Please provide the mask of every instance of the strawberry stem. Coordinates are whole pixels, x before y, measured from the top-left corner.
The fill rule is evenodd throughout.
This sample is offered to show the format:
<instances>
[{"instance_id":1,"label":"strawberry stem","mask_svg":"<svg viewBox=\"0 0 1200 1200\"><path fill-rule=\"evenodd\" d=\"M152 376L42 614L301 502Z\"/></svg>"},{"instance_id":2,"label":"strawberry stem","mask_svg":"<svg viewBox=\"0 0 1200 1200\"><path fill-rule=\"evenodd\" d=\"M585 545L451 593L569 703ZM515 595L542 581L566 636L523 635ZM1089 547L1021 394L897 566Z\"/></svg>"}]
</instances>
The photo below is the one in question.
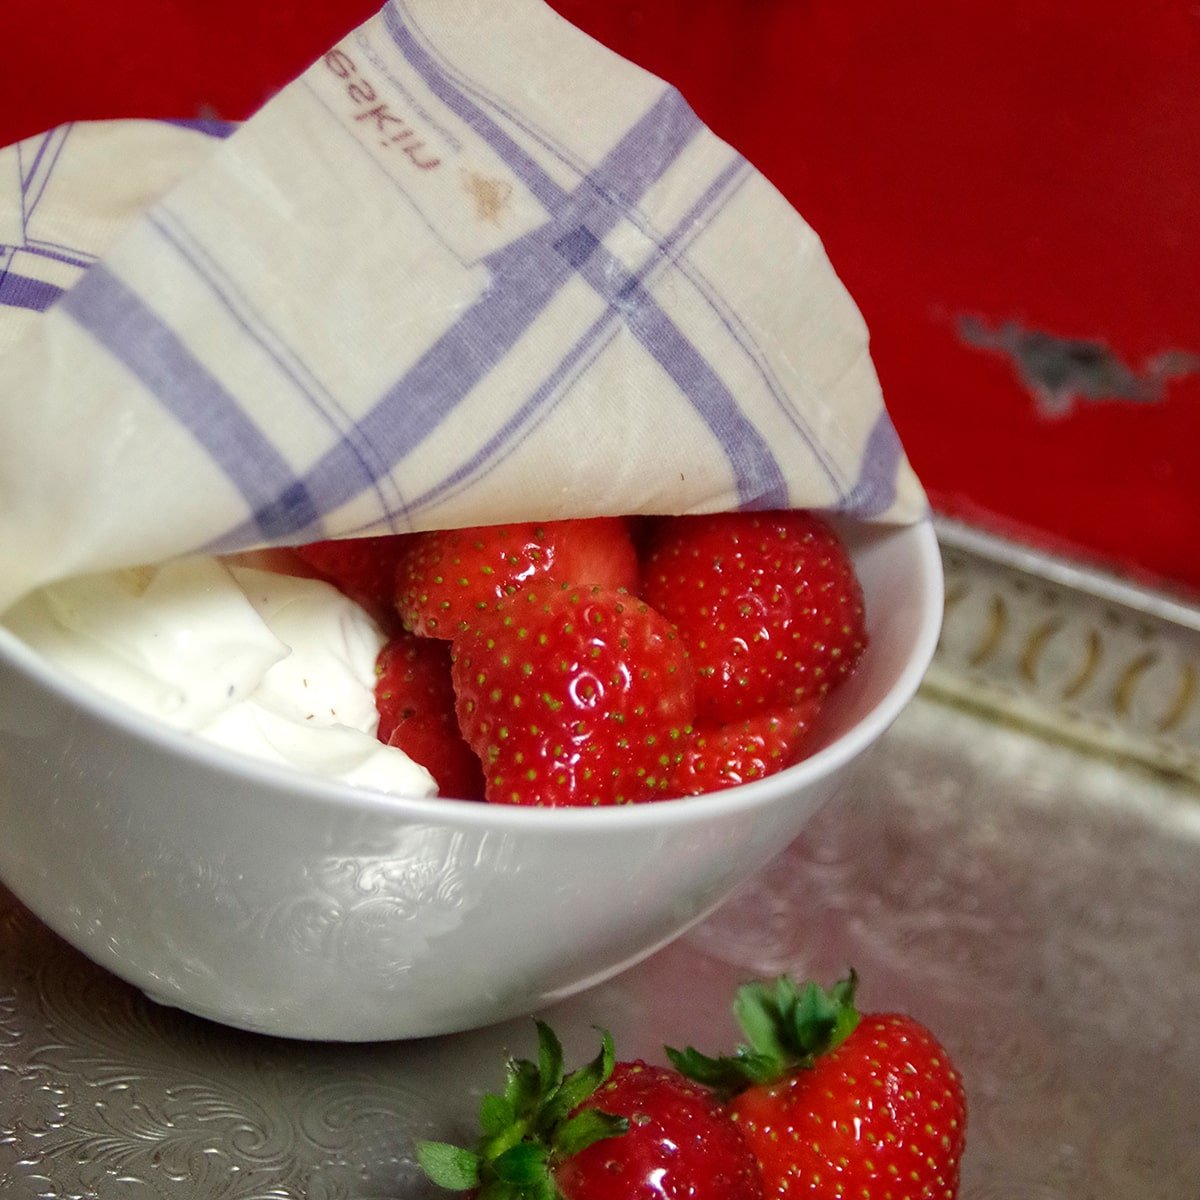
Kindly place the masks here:
<instances>
[{"instance_id":1,"label":"strawberry stem","mask_svg":"<svg viewBox=\"0 0 1200 1200\"><path fill-rule=\"evenodd\" d=\"M681 1051L665 1046L667 1056L679 1072L729 1097L751 1086L774 1083L796 1069L811 1068L819 1057L837 1048L853 1031L861 1018L853 1003L858 977L852 969L847 977L826 990L811 982L799 987L790 977L782 976L772 982L753 981L737 989L732 1010L747 1040L730 1056L710 1058L691 1047Z\"/></svg>"},{"instance_id":2,"label":"strawberry stem","mask_svg":"<svg viewBox=\"0 0 1200 1200\"><path fill-rule=\"evenodd\" d=\"M561 1042L547 1024L537 1020L538 1060L509 1059L504 1092L484 1095L479 1110L480 1137L474 1150L431 1140L417 1144L418 1163L435 1184L452 1191L478 1190L479 1200L562 1200L553 1175L555 1166L598 1141L627 1132L627 1120L591 1108L572 1116L573 1111L612 1075L615 1062L613 1042L607 1030L601 1030L601 1049L594 1060L565 1075Z\"/></svg>"}]
</instances>

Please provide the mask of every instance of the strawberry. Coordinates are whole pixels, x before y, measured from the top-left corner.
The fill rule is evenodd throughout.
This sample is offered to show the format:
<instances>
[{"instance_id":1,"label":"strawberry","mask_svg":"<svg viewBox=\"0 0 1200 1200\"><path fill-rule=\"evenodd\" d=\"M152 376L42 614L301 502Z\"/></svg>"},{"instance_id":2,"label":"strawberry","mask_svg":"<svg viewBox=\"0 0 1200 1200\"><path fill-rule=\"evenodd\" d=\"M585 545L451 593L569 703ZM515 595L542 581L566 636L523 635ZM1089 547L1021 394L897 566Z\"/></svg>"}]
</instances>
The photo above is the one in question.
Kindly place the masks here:
<instances>
[{"instance_id":1,"label":"strawberry","mask_svg":"<svg viewBox=\"0 0 1200 1200\"><path fill-rule=\"evenodd\" d=\"M398 747L432 773L441 795L463 799L483 799L483 778L480 762L463 739L457 723L448 642L420 638L401 632L384 646L376 662L376 705L380 713L379 740Z\"/></svg>"},{"instance_id":2,"label":"strawberry","mask_svg":"<svg viewBox=\"0 0 1200 1200\"><path fill-rule=\"evenodd\" d=\"M709 1059L693 1050L666 1052L682 1073L732 1095L729 1108L760 1163L767 1197L838 1196L906 1200L952 1200L957 1194L966 1123L966 1102L961 1078L945 1051L925 1028L907 1016L892 1014L859 1015L853 1004L855 973L827 992L812 983L801 989L785 977L774 984L754 983L740 988L734 1009L749 1041L731 1058Z\"/></svg>"},{"instance_id":3,"label":"strawberry","mask_svg":"<svg viewBox=\"0 0 1200 1200\"><path fill-rule=\"evenodd\" d=\"M862 591L845 547L828 525L808 512L764 512L661 518L647 531L642 560L642 597L678 627L696 668L698 709L701 722L717 726L763 710L776 711L822 696L853 670L866 644Z\"/></svg>"},{"instance_id":4,"label":"strawberry","mask_svg":"<svg viewBox=\"0 0 1200 1200\"><path fill-rule=\"evenodd\" d=\"M778 712L764 712L728 725L697 728L686 744L673 776L675 794L689 796L719 790L768 776L797 762L820 703L811 699L804 704Z\"/></svg>"},{"instance_id":5,"label":"strawberry","mask_svg":"<svg viewBox=\"0 0 1200 1200\"><path fill-rule=\"evenodd\" d=\"M452 671L459 723L465 737L485 766L487 800L524 806L605 805L642 801L670 795L672 767L694 712L694 682L686 654L671 624L639 600L611 590L551 584L525 587L478 616L476 625L454 640Z\"/></svg>"},{"instance_id":6,"label":"strawberry","mask_svg":"<svg viewBox=\"0 0 1200 1200\"><path fill-rule=\"evenodd\" d=\"M532 580L552 579L566 583L635 591L638 579L637 561L627 522L622 518L597 518L457 529L420 534L396 577L396 604L405 627L424 636L450 638L473 622L476 616Z\"/></svg>"},{"instance_id":7,"label":"strawberry","mask_svg":"<svg viewBox=\"0 0 1200 1200\"><path fill-rule=\"evenodd\" d=\"M418 1160L433 1181L450 1190L470 1190L482 1200L762 1200L763 1192L756 1165L736 1125L707 1091L669 1070L639 1062L615 1063L611 1037L602 1031L602 1051L591 1063L564 1077L561 1044L548 1027L538 1021L539 1061L511 1060L504 1094L485 1095L480 1106L481 1138L473 1151L438 1142L422 1142L417 1146Z\"/></svg>"},{"instance_id":8,"label":"strawberry","mask_svg":"<svg viewBox=\"0 0 1200 1200\"><path fill-rule=\"evenodd\" d=\"M555 1175L563 1195L574 1200L612 1200L616 1197L681 1197L732 1200L761 1200L763 1193L759 1168L736 1124L706 1089L669 1070L639 1062L617 1063L611 1077L581 1106L625 1118L630 1130L622 1137L587 1148L559 1167Z\"/></svg>"},{"instance_id":9,"label":"strawberry","mask_svg":"<svg viewBox=\"0 0 1200 1200\"><path fill-rule=\"evenodd\" d=\"M412 544L414 534L392 535L317 542L295 547L295 551L304 561L345 594L376 616L392 616L396 568Z\"/></svg>"}]
</instances>

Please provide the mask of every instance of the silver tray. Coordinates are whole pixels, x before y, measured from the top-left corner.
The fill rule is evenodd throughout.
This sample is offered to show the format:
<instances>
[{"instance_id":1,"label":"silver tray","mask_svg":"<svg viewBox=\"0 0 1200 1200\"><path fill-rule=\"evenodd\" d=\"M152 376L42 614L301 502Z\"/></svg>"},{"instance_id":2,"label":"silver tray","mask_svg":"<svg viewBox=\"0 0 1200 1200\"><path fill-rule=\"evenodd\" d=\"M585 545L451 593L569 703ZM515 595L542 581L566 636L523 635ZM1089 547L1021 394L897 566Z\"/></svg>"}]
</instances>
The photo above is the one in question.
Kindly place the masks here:
<instances>
[{"instance_id":1,"label":"silver tray","mask_svg":"<svg viewBox=\"0 0 1200 1200\"><path fill-rule=\"evenodd\" d=\"M963 1200L1198 1199L1200 1185L1200 610L943 522L948 608L942 644L923 690L841 795L778 860L691 934L633 970L548 1013L575 1059L592 1055L597 1024L612 1028L623 1055L661 1060L663 1042L724 1046L735 1038L728 997L742 978L788 971L830 979L852 964L861 972L866 1007L907 1009L934 1029L963 1069L971 1102ZM531 1021L425 1042L348 1046L290 1043L234 1032L152 1003L72 951L0 888L0 1197L96 1200L320 1200L433 1196L412 1163L414 1138L465 1133L481 1091L497 1086L504 1053L534 1050Z\"/></svg>"}]
</instances>

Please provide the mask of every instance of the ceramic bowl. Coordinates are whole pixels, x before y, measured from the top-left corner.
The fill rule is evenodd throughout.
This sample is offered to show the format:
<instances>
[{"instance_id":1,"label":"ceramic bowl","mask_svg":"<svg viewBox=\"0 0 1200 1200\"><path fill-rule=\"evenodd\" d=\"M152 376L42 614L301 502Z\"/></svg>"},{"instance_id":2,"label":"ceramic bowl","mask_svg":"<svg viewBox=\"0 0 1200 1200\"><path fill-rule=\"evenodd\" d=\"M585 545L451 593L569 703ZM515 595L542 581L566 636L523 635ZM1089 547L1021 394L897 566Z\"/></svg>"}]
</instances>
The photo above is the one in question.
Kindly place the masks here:
<instances>
[{"instance_id":1,"label":"ceramic bowl","mask_svg":"<svg viewBox=\"0 0 1200 1200\"><path fill-rule=\"evenodd\" d=\"M484 1025L544 1006L619 972L682 933L791 842L814 810L833 795L851 763L876 741L915 691L936 644L942 609L941 563L930 524L898 529L843 527L864 586L871 645L857 673L830 700L811 757L772 778L707 796L617 809L531 810L450 801L397 799L326 782L244 758L163 727L68 679L0 628L0 879L45 923L92 959L159 1001L244 1029L307 1039L369 1040L427 1036Z\"/></svg>"}]
</instances>

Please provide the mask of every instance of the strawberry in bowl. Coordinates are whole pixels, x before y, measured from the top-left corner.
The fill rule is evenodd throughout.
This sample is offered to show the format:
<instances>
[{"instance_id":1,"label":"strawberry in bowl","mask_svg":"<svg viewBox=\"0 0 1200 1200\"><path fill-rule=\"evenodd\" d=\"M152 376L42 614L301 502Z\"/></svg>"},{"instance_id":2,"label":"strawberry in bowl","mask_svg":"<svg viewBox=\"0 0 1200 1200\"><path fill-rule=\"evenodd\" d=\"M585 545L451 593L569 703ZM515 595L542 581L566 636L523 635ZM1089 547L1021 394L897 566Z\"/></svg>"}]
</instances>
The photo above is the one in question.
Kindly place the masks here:
<instances>
[{"instance_id":1,"label":"strawberry in bowl","mask_svg":"<svg viewBox=\"0 0 1200 1200\"><path fill-rule=\"evenodd\" d=\"M829 524L807 511L653 518L638 525L616 518L479 527L371 540L378 570L365 568L362 541L303 546L299 553L350 595L385 596L391 573L394 605L404 629L380 656L381 739L393 734L388 710L404 698L390 667L397 655L440 655L431 643L450 642L451 684L441 683L441 725L457 758L464 742L480 761L484 779L442 789L442 793L524 806L604 806L701 794L764 777L799 761L827 696L853 674L868 642L862 589L846 546ZM429 696L412 695L412 712L429 707Z\"/></svg>"}]
</instances>

